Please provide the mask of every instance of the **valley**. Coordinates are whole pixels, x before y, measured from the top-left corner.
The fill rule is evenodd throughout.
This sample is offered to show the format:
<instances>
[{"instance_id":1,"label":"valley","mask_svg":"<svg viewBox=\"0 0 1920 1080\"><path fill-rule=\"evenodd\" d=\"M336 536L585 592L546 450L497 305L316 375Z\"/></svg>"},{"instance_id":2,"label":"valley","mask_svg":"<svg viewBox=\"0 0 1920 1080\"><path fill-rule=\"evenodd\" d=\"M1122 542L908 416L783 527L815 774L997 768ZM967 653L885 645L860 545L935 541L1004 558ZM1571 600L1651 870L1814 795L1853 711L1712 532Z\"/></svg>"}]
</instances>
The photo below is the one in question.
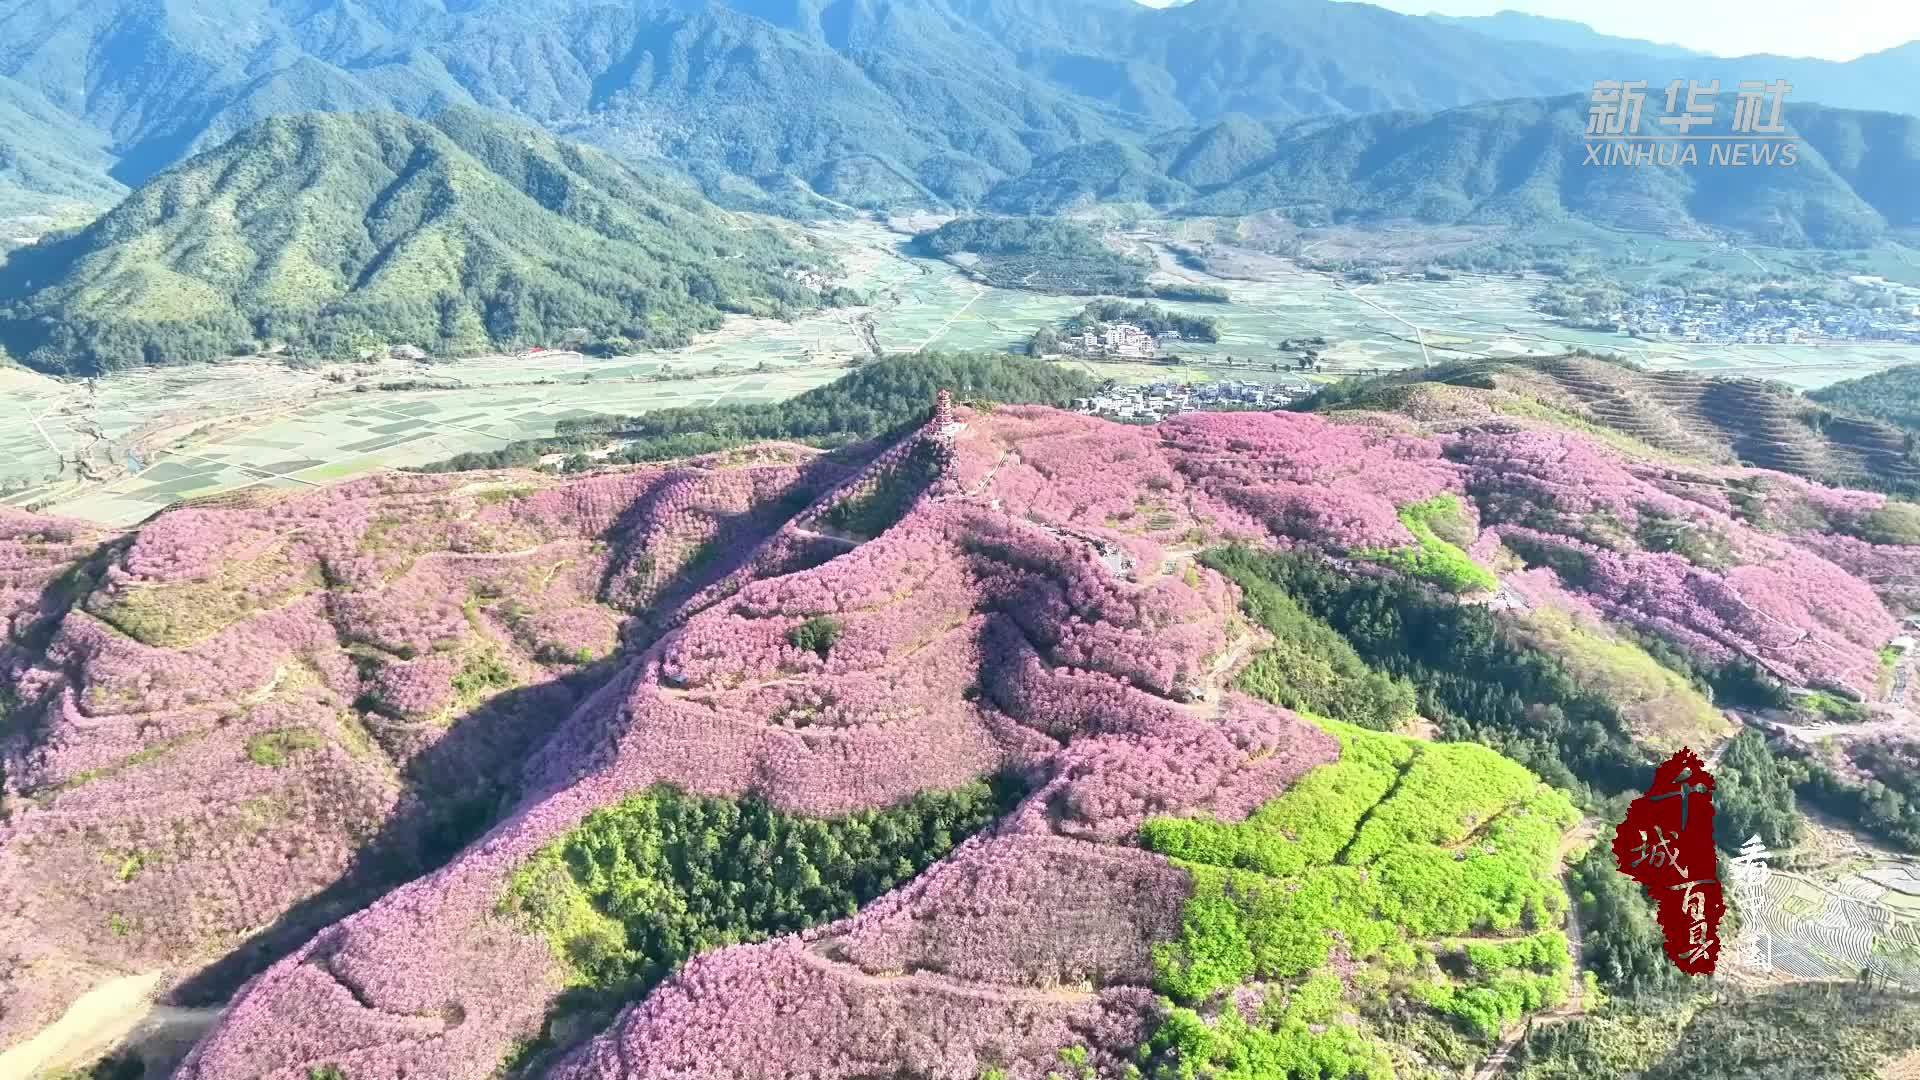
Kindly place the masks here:
<instances>
[{"instance_id":1,"label":"valley","mask_svg":"<svg viewBox=\"0 0 1920 1080\"><path fill-rule=\"evenodd\" d=\"M828 308L783 319L735 315L683 348L608 359L561 351L427 363L398 360L297 369L271 358L114 373L90 381L54 379L18 368L0 368L0 502L125 526L177 500L251 487L302 488L552 434L567 419L596 414L628 415L677 406L780 400L837 378L854 358L920 351L1019 350L1036 330L1080 310L1087 298L996 287L973 280L959 267L906 251L908 234L931 226L925 216L894 221L859 220L783 226L791 238L844 267L844 285L870 298L870 307ZM1220 287L1231 304L1153 301L1179 313L1220 319L1220 341L1180 343L1184 365L1069 361L1092 375L1129 382L1220 377L1295 382L1462 359L1554 355L1581 348L1617 354L1657 371L1756 376L1810 389L1920 359L1920 346L1665 343L1562 327L1529 305L1544 278L1461 274L1440 282L1407 275L1365 285L1247 249L1224 248L1235 276L1220 277L1185 267L1169 252L1192 224L1152 219L1118 230L1113 241L1153 253L1156 280ZM1328 338L1317 373L1302 377L1278 343L1311 334Z\"/></svg>"}]
</instances>

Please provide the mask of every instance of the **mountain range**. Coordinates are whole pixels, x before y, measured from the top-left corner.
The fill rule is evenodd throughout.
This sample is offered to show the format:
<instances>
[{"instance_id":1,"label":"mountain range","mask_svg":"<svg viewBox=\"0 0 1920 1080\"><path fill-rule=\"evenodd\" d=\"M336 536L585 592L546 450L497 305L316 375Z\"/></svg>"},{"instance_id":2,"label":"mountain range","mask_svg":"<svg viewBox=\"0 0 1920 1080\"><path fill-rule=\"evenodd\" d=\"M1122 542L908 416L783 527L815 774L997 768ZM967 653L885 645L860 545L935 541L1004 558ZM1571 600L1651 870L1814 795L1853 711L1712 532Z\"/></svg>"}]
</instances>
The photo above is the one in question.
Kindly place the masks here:
<instances>
[{"instance_id":1,"label":"mountain range","mask_svg":"<svg viewBox=\"0 0 1920 1080\"><path fill-rule=\"evenodd\" d=\"M1580 22L1508 10L1485 16L1451 16L1436 14L1425 16L1429 20L1474 31L1506 40L1541 44L1575 50L1608 50L1630 52L1648 56L1680 58L1700 58L1709 54L1675 45L1622 37L1600 33Z\"/></svg>"},{"instance_id":2,"label":"mountain range","mask_svg":"<svg viewBox=\"0 0 1920 1080\"><path fill-rule=\"evenodd\" d=\"M1044 159L1024 176L995 185L984 201L992 210L1014 214L1061 213L1099 202L1133 202L1189 213L1227 216L1279 209L1306 223L1409 218L1436 223L1543 224L1575 218L1630 230L1693 233L1717 229L1784 246L1855 247L1920 226L1920 118L1790 103L1784 112L1796 159L1792 165L1715 166L1706 144L1688 144L1699 161L1688 165L1676 144L1666 144L1672 164L1608 165L1588 162L1586 130L1589 98L1569 96L1496 102L1431 113L1397 112L1283 124L1236 116L1136 144L1115 140L1073 148ZM1737 142L1724 109L1718 123L1703 130Z\"/></svg>"},{"instance_id":3,"label":"mountain range","mask_svg":"<svg viewBox=\"0 0 1920 1080\"><path fill-rule=\"evenodd\" d=\"M34 91L13 80L0 77L0 217L52 208L68 201L105 206L125 194L126 188L106 175L114 159L107 149L107 136L79 125Z\"/></svg>"},{"instance_id":4,"label":"mountain range","mask_svg":"<svg viewBox=\"0 0 1920 1080\"><path fill-rule=\"evenodd\" d=\"M1920 114L1920 43L1841 63L1771 57L1709 59L1524 16L1448 22L1324 0L1204 0L1158 11L1120 0L657 0L613 7L584 0L364 0L256 0L237 6L198 0L23 0L0 12L0 147L59 146L60 163L0 167L6 183L72 191L79 170L101 203L192 152L216 145L268 115L310 111L391 110L419 118L456 104L502 111L631 159L672 163L720 199L777 204L809 201L805 188L846 203L969 202L1062 151L1245 115L1262 124L1393 110L1434 111L1491 100L1573 93L1605 78L1752 80L1789 78L1795 101ZM34 117L54 117L63 137L45 142L33 129Z\"/></svg>"},{"instance_id":5,"label":"mountain range","mask_svg":"<svg viewBox=\"0 0 1920 1080\"><path fill-rule=\"evenodd\" d=\"M1279 211L1302 225L1393 220L1531 227L1571 221L1689 236L1731 234L1781 246L1864 247L1920 228L1920 119L1789 100L1793 167L1587 167L1587 98L1548 90L1684 59L1691 77L1735 61L1666 56L1571 25L1504 17L1461 25L1341 3L1209 0L1158 11L1123 0L663 0L620 9L564 0L296 4L263 0L224 21L197 0L114 0L75 11L63 0L28 0L0 13L0 215L33 222L7 232L44 234L0 265L0 349L46 371L88 373L283 347L341 357L401 341L447 355L565 338L613 349L677 344L730 311L772 314L829 300L803 281L816 260L718 210L938 206L1016 215L1056 215L1114 202L1197 216ZM1852 100L1905 103L1920 45L1793 76ZM72 235L46 215L111 205L121 205ZM1725 102L1712 132L1733 140ZM665 174L694 179L710 203Z\"/></svg>"},{"instance_id":6,"label":"mountain range","mask_svg":"<svg viewBox=\"0 0 1920 1080\"><path fill-rule=\"evenodd\" d=\"M644 174L598 151L468 106L451 107L429 123L389 112L276 115L152 178L86 228L18 249L0 267L0 350L44 371L80 374L285 348L339 358L402 343L450 356L562 339L613 351L680 344L729 312L777 314L850 297L822 291L823 260L710 204L678 181ZM1166 212L1231 216L1277 210L1302 225L1393 220L1530 227L1576 221L1635 231L1732 233L1783 246L1858 247L1920 231L1920 118L1794 104L1788 114L1798 158L1792 167L1584 167L1585 102L1572 96L1491 103L1434 113L1399 112L1287 124L1235 117L1141 142L1112 137L1043 156L1024 174L978 190L977 203L1005 215L1056 215L1110 202L1145 204ZM1050 277L1087 282L1091 266L1105 291L1144 295L1101 275L1139 276L1106 257L1068 267L1064 251L1046 250ZM894 191L902 199L931 197L924 189ZM1033 268L1021 262L1017 283L1033 282Z\"/></svg>"}]
</instances>

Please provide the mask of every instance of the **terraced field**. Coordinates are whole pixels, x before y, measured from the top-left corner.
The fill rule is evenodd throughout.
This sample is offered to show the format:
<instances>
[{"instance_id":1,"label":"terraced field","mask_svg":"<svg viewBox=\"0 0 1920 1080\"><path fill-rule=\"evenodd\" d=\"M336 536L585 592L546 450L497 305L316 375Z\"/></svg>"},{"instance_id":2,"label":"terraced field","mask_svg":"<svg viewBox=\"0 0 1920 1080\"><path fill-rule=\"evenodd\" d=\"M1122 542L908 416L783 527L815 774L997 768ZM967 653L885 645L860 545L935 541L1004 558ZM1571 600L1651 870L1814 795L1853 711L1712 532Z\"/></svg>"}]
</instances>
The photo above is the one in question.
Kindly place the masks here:
<instances>
[{"instance_id":1,"label":"terraced field","mask_svg":"<svg viewBox=\"0 0 1920 1080\"><path fill-rule=\"evenodd\" d=\"M1778 974L1801 979L1854 979L1863 968L1905 987L1920 987L1920 887L1908 866L1894 865L1829 884L1776 870L1763 888L1758 909L1748 912L1773 938L1773 967ZM1899 890L1879 881L1890 881L1900 886Z\"/></svg>"},{"instance_id":2,"label":"terraced field","mask_svg":"<svg viewBox=\"0 0 1920 1080\"><path fill-rule=\"evenodd\" d=\"M1882 421L1841 417L1783 387L1754 378L1705 376L1684 370L1634 371L1603 360L1569 356L1526 365L1487 361L1458 361L1392 378L1380 393L1406 392L1408 388L1497 387L1515 394L1498 407L1534 412L1544 408L1670 454L1709 461L1738 461L1823 481L1895 491L1920 489L1920 465L1907 455L1906 433Z\"/></svg>"}]
</instances>

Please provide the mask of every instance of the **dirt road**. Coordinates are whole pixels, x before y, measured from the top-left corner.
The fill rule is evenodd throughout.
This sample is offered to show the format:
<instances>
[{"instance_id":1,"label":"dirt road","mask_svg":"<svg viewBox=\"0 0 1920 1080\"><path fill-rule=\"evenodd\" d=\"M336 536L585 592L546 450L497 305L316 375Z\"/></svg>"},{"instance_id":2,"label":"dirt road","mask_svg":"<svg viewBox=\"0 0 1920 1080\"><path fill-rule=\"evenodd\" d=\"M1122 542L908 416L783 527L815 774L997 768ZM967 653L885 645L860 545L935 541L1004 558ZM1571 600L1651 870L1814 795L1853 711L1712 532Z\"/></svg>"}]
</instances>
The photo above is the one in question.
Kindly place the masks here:
<instances>
[{"instance_id":1,"label":"dirt road","mask_svg":"<svg viewBox=\"0 0 1920 1080\"><path fill-rule=\"evenodd\" d=\"M1552 1012L1538 1015L1526 1023L1517 1024L1504 1035L1500 1043L1475 1074L1475 1080L1492 1080L1504 1072L1512 1051L1534 1022L1545 1024L1557 1023L1583 1014L1585 1009L1583 976L1584 970L1583 936L1577 900L1569 883L1570 902L1565 929L1573 962L1573 974L1567 1002ZM1564 838L1559 853L1563 877L1567 872L1566 859L1575 849L1598 835L1600 824L1595 819L1587 818Z\"/></svg>"},{"instance_id":2,"label":"dirt road","mask_svg":"<svg viewBox=\"0 0 1920 1080\"><path fill-rule=\"evenodd\" d=\"M84 1067L117 1050L128 1049L139 1053L151 1069L169 1070L221 1013L217 1008L188 1009L156 1004L152 998L161 981L160 971L109 979L78 998L58 1020L44 1028L31 1039L0 1054L0 1078L27 1078L63 1069Z\"/></svg>"}]
</instances>

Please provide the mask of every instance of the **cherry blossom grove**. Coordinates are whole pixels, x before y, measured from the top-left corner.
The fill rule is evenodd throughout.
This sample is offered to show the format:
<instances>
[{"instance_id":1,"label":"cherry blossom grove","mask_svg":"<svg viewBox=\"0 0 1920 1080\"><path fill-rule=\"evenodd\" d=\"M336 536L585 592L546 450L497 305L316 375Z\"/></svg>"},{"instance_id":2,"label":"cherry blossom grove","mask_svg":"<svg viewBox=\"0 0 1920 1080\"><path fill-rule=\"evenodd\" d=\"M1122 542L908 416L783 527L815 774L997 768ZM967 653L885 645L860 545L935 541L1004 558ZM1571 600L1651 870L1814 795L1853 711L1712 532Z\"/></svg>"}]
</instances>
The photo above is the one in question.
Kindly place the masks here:
<instances>
[{"instance_id":1,"label":"cherry blossom grove","mask_svg":"<svg viewBox=\"0 0 1920 1080\"><path fill-rule=\"evenodd\" d=\"M352 1076L486 1077L568 989L565 959L501 903L511 875L597 810L664 784L708 796L755 795L784 812L821 818L879 809L997 775L1017 775L1029 793L1003 818L859 913L806 932L698 955L552 1069L557 1078L865 1076L900 1065L932 1078L1044 1077L1062 1046L1084 1047L1094 1069L1118 1069L1153 1018L1153 949L1174 937L1195 884L1179 864L1136 846L1149 817L1200 814L1238 822L1340 754L1340 742L1309 721L1225 689L1257 645L1232 585L1192 556L1226 541L1318 549L1344 560L1418 543L1401 510L1442 495L1459 500L1475 560L1714 660L1748 659L1786 681L1864 694L1893 635L1910 553L1855 534L1880 501L1755 470L1648 465L1583 436L1486 425L1446 435L1292 414L1199 414L1143 428L1014 405L930 425L899 445L831 456L791 444L563 479L531 473L378 476L310 494L171 511L124 537L79 524L0 510L0 672L16 724L0 727L0 876L19 896L0 915L0 1046L56 1015L96 977L159 967L179 984L282 919L265 970L228 972L231 1007L177 1073L184 1080L303 1080L326 1065ZM931 445L941 472L897 519L869 534L832 527L832 510L880 489ZM830 622L830 647L806 632Z\"/></svg>"}]
</instances>

